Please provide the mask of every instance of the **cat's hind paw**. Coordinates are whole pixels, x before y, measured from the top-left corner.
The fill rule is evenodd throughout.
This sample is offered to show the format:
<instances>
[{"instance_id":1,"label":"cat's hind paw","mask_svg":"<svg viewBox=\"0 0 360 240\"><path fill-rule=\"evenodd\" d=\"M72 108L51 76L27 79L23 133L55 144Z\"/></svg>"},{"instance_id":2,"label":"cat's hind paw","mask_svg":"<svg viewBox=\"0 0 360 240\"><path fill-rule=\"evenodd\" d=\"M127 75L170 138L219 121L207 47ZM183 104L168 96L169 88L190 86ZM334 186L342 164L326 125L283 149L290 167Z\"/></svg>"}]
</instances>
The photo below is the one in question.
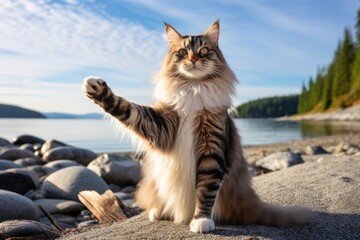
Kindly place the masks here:
<instances>
[{"instance_id":1,"label":"cat's hind paw","mask_svg":"<svg viewBox=\"0 0 360 240\"><path fill-rule=\"evenodd\" d=\"M90 77L85 78L82 87L82 91L90 98L94 98L92 97L99 96L107 87L107 86L106 82L102 79L98 77L88 76Z\"/></svg>"},{"instance_id":2,"label":"cat's hind paw","mask_svg":"<svg viewBox=\"0 0 360 240\"><path fill-rule=\"evenodd\" d=\"M200 233L206 233L215 229L215 224L213 220L208 218L200 218L198 219L193 219L190 224L190 230L191 232Z\"/></svg>"},{"instance_id":3,"label":"cat's hind paw","mask_svg":"<svg viewBox=\"0 0 360 240\"><path fill-rule=\"evenodd\" d=\"M153 222L159 220L159 216L158 211L156 208L153 208L149 210L148 215L150 221Z\"/></svg>"}]
</instances>

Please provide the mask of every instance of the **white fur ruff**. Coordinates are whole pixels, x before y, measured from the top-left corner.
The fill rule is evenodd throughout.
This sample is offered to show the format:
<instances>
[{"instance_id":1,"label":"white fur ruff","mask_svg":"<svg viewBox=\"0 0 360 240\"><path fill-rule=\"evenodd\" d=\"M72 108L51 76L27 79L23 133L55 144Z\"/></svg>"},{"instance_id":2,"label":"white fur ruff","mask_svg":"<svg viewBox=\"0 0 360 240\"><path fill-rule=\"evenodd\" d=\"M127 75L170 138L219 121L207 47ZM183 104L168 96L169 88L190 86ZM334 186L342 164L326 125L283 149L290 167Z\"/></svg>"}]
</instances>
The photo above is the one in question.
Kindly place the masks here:
<instances>
[{"instance_id":1,"label":"white fur ruff","mask_svg":"<svg viewBox=\"0 0 360 240\"><path fill-rule=\"evenodd\" d=\"M192 121L192 116L182 121L178 134L178 137L174 148L171 152L167 153L156 151L152 151L148 153L148 162L153 170L149 173L155 181L156 186L158 190L158 197L164 206L163 211L164 215L171 216L176 223L188 223L192 218L195 208L195 195L196 191L195 186L195 161L193 152Z\"/></svg>"}]
</instances>

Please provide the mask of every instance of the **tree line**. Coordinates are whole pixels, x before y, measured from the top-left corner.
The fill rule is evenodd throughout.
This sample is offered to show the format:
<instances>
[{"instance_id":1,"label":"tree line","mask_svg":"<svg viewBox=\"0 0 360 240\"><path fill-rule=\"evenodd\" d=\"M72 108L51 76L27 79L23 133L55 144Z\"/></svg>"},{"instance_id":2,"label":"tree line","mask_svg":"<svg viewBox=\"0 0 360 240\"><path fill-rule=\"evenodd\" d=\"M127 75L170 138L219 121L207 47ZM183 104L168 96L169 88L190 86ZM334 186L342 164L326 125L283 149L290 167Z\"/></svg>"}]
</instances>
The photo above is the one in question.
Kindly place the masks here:
<instances>
[{"instance_id":1,"label":"tree line","mask_svg":"<svg viewBox=\"0 0 360 240\"><path fill-rule=\"evenodd\" d=\"M290 95L288 96L278 96L259 99L247 102L241 105L236 108L237 112L237 117L244 118L266 118L279 117L287 115L292 115L297 113L298 104L299 100L299 95Z\"/></svg>"},{"instance_id":2,"label":"tree line","mask_svg":"<svg viewBox=\"0 0 360 240\"><path fill-rule=\"evenodd\" d=\"M349 28L345 28L343 37L339 42L332 60L328 66L319 68L315 77L310 77L307 84L303 84L299 98L298 113L314 112L319 112L338 107L344 108L352 105L352 104L360 99L360 8L357 13L355 28L355 39L353 39L351 30Z\"/></svg>"}]
</instances>

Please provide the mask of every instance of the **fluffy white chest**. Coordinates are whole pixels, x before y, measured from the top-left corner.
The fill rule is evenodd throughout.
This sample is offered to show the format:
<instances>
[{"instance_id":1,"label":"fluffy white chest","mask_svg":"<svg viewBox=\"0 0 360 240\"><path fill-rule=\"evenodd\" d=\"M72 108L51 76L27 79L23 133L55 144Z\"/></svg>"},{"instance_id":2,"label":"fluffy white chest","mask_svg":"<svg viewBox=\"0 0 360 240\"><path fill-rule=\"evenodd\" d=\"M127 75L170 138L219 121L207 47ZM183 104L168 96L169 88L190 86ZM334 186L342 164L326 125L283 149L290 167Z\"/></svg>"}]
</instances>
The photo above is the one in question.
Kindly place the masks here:
<instances>
[{"instance_id":1,"label":"fluffy white chest","mask_svg":"<svg viewBox=\"0 0 360 240\"><path fill-rule=\"evenodd\" d=\"M171 152L166 154L158 152L155 152L150 156L154 159L151 159L153 171L153 179L155 179L160 199L164 205L163 213L172 217L173 217L175 222L181 222L186 223L191 220L194 212L195 206L195 164L193 144L193 116L191 115L182 119L180 125L175 146Z\"/></svg>"}]
</instances>

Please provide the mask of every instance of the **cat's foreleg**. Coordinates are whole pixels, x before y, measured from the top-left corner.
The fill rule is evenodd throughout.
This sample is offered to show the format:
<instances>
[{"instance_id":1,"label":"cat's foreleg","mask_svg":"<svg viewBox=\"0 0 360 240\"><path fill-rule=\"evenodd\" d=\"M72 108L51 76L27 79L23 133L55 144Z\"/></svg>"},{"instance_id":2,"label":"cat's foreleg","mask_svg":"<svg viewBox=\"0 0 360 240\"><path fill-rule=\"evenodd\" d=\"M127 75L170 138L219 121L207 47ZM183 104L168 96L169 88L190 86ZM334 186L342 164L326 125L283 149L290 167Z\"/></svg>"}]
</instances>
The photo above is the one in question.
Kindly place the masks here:
<instances>
[{"instance_id":1,"label":"cat's foreleg","mask_svg":"<svg viewBox=\"0 0 360 240\"><path fill-rule=\"evenodd\" d=\"M152 146L165 150L170 149L174 141L175 133L174 129L177 127L178 121L178 117L175 112L165 108L156 109L151 107L137 105L137 104L130 102L123 98L115 95L105 81L100 78L94 77L87 77L84 81L82 88L86 96L92 100L104 110L141 138L146 141Z\"/></svg>"},{"instance_id":2,"label":"cat's foreleg","mask_svg":"<svg viewBox=\"0 0 360 240\"><path fill-rule=\"evenodd\" d=\"M197 170L196 187L196 207L195 211L194 216L190 224L190 230L193 232L203 233L211 231L215 229L215 224L212 217L212 213L216 198L221 184L224 176L224 172L218 165L217 160L214 159L215 155L214 156L208 155L204 155L202 160Z\"/></svg>"}]
</instances>

